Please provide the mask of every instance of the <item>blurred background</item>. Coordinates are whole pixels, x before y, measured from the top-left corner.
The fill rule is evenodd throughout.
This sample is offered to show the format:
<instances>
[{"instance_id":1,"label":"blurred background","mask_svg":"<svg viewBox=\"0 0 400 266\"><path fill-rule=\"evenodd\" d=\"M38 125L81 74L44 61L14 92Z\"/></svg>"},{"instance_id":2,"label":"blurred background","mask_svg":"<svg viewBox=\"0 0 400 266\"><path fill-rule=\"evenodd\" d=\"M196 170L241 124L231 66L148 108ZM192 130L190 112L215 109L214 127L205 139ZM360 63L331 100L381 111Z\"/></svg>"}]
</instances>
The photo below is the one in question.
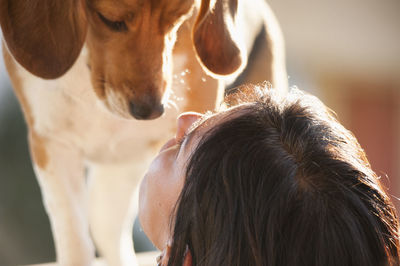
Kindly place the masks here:
<instances>
[{"instance_id":1,"label":"blurred background","mask_svg":"<svg viewBox=\"0 0 400 266\"><path fill-rule=\"evenodd\" d=\"M354 133L365 150L374 170L381 176L399 211L400 201L395 198L400 196L400 0L344 0L328 1L312 0L294 1L268 0L280 23L286 41L287 61L289 83L316 95L337 113L339 120ZM53 261L55 256L47 217L42 206L40 191L32 170L27 145L25 123L19 106L14 95L1 58L0 63L0 265L18 265ZM151 244L145 242L139 226L136 222L135 245L138 251L152 248Z\"/></svg>"}]
</instances>

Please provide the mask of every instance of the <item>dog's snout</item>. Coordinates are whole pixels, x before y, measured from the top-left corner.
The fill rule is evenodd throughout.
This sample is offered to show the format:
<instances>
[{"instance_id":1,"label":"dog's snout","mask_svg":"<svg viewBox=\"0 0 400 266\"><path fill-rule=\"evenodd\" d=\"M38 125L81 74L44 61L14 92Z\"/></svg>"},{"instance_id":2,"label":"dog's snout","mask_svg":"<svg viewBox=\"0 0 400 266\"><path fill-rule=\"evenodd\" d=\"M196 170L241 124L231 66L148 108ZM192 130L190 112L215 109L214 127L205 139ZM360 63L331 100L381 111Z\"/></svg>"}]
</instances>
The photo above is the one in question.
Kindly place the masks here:
<instances>
[{"instance_id":1,"label":"dog's snout","mask_svg":"<svg viewBox=\"0 0 400 266\"><path fill-rule=\"evenodd\" d=\"M137 119L142 120L148 120L157 118L162 115L164 111L164 107L162 103L155 104L151 103L134 101L129 102L129 110L132 116Z\"/></svg>"}]
</instances>

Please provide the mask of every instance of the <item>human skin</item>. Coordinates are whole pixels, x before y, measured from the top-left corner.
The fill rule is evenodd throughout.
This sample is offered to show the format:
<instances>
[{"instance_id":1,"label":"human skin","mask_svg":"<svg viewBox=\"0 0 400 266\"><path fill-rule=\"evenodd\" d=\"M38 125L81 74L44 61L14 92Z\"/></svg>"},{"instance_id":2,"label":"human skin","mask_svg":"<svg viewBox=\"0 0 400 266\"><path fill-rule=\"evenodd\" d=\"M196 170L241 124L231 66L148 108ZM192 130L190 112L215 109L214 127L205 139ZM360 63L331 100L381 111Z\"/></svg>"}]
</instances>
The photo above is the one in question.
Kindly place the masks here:
<instances>
[{"instance_id":1,"label":"human skin","mask_svg":"<svg viewBox=\"0 0 400 266\"><path fill-rule=\"evenodd\" d=\"M203 116L197 113L184 113L177 118L177 128L176 135L164 144L156 158L152 162L140 186L139 203L139 218L144 231L156 247L161 250L165 248L169 235L169 224L172 210L177 200L184 183L184 165L190 154L191 146L185 145L180 145L180 143L193 123Z\"/></svg>"},{"instance_id":2,"label":"human skin","mask_svg":"<svg viewBox=\"0 0 400 266\"><path fill-rule=\"evenodd\" d=\"M151 164L140 186L139 201L139 217L143 230L156 247L161 251L165 248L172 234L170 225L173 224L173 210L183 187L185 180L186 165L191 155L196 148L203 133L222 121L226 121L236 107L211 115L207 115L191 112L184 113L179 116L177 120L177 130L175 136L165 143L156 157Z\"/></svg>"}]
</instances>

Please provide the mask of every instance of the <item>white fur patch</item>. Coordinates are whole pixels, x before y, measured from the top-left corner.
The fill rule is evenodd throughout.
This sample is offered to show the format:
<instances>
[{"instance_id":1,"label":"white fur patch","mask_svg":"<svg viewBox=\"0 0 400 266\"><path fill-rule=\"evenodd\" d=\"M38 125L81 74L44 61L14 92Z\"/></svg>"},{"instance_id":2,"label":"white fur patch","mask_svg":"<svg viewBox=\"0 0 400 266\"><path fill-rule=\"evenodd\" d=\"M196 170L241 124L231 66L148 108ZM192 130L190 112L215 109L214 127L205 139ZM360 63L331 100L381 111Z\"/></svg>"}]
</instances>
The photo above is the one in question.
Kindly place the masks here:
<instances>
[{"instance_id":1,"label":"white fur patch","mask_svg":"<svg viewBox=\"0 0 400 266\"><path fill-rule=\"evenodd\" d=\"M101 103L95 94L90 81L90 74L86 64L86 59L83 52L74 65L64 76L55 80L45 80L34 76L18 65L18 74L23 84L23 93L28 102L29 108L34 118L34 130L43 137L53 139L83 151L87 159L96 161L109 162L135 160L139 163L143 156L153 156L156 142L161 143L174 135L176 118L185 103L183 100L186 90L185 86L178 86L174 83L167 102L169 103L163 115L156 120L142 121L122 118L110 113Z\"/></svg>"}]
</instances>

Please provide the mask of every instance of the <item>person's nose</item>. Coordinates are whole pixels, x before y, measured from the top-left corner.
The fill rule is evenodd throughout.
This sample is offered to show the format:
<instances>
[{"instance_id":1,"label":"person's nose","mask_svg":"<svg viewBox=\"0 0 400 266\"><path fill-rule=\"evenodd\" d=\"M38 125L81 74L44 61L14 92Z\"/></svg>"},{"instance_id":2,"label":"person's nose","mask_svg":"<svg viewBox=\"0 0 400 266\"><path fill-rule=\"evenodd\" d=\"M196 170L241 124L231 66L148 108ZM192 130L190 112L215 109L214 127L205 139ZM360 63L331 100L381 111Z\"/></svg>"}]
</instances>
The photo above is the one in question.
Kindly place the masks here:
<instances>
[{"instance_id":1,"label":"person's nose","mask_svg":"<svg viewBox=\"0 0 400 266\"><path fill-rule=\"evenodd\" d=\"M194 112L186 112L179 115L179 117L177 119L177 128L176 137L175 135L176 140L179 140L184 137L185 134L192 124L203 116L202 114Z\"/></svg>"}]
</instances>

